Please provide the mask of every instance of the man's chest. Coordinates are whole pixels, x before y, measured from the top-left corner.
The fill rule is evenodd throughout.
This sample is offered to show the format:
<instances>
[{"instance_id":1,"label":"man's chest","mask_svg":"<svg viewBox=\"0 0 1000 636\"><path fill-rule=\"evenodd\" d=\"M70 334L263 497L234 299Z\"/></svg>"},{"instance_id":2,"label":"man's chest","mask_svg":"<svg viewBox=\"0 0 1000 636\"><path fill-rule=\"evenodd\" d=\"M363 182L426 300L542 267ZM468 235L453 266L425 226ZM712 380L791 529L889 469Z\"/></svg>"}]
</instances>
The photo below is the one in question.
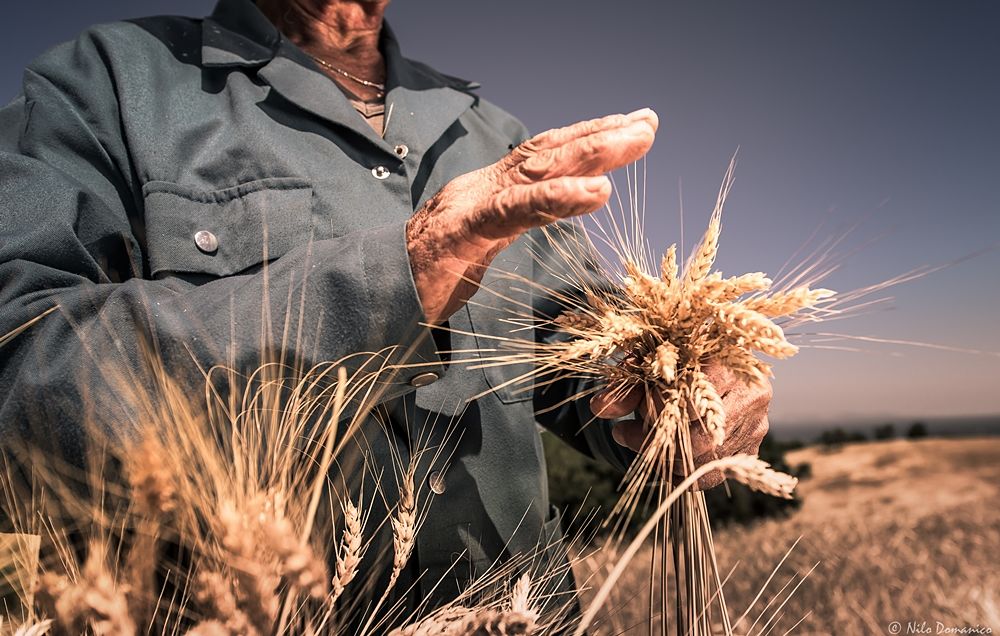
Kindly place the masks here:
<instances>
[{"instance_id":1,"label":"man's chest","mask_svg":"<svg viewBox=\"0 0 1000 636\"><path fill-rule=\"evenodd\" d=\"M301 88L282 90L246 74L213 72L198 78L181 76L172 90L158 91L157 101L130 99L136 93L124 93L122 119L138 179L143 189L143 205L147 224L167 230L156 216L183 214L188 207L192 215L237 223L245 229L268 224L266 219L256 219L256 202L239 201L248 194L275 191L273 205L297 208L294 214L275 214L273 220L292 225L317 240L346 235L355 230L376 227L408 218L424 201L455 177L494 162L509 150L510 138L480 117L468 96L441 95L445 88L425 96L419 91L393 91L387 96L385 137L378 138L330 80L319 76L304 95ZM445 99L454 119L442 121L437 110ZM200 205L190 206L155 194L167 192ZM279 193L291 189L301 190L295 199ZM437 127L432 137L427 128Z\"/></svg>"}]
</instances>

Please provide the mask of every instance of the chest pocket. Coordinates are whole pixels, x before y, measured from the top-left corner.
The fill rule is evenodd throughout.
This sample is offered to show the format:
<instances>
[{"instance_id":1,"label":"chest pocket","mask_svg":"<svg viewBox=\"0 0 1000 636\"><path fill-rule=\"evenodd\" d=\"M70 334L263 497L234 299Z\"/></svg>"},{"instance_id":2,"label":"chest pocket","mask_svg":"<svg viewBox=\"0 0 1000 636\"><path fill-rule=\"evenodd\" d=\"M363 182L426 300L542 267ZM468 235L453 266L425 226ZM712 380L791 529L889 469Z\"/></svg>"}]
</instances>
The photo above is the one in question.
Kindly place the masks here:
<instances>
[{"instance_id":1,"label":"chest pocket","mask_svg":"<svg viewBox=\"0 0 1000 636\"><path fill-rule=\"evenodd\" d=\"M236 274L268 260L273 260L309 240L312 224L311 206L312 190L309 183L296 178L270 178L250 182L226 189L209 191L193 189L170 182L152 181L143 187L149 267L153 277L175 274L195 274L219 277Z\"/></svg>"}]
</instances>

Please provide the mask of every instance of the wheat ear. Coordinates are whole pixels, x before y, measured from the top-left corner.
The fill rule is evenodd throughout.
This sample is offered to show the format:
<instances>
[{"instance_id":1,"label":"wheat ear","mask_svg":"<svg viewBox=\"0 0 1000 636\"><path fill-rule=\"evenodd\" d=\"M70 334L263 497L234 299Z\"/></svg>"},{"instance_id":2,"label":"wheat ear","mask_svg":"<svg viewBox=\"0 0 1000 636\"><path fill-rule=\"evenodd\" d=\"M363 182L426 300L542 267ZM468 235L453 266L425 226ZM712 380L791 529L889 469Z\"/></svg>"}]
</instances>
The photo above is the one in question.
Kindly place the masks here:
<instances>
[{"instance_id":1,"label":"wheat ear","mask_svg":"<svg viewBox=\"0 0 1000 636\"><path fill-rule=\"evenodd\" d=\"M753 489L777 497L791 499L794 489L798 483L798 479L790 475L772 469L769 464L754 456L748 455L734 455L723 469L731 477Z\"/></svg>"},{"instance_id":2,"label":"wheat ear","mask_svg":"<svg viewBox=\"0 0 1000 636\"><path fill-rule=\"evenodd\" d=\"M16 629L13 633L13 636L43 636L49 633L53 626L53 622L51 618L30 624L23 624Z\"/></svg>"},{"instance_id":3,"label":"wheat ear","mask_svg":"<svg viewBox=\"0 0 1000 636\"><path fill-rule=\"evenodd\" d=\"M361 558L362 546L362 523L360 510L346 497L342 504L344 516L344 529L341 543L336 556L336 573L332 581L333 590L330 602L332 604L341 595L348 584L355 578Z\"/></svg>"},{"instance_id":4,"label":"wheat ear","mask_svg":"<svg viewBox=\"0 0 1000 636\"><path fill-rule=\"evenodd\" d=\"M195 582L194 597L206 619L195 626L195 629L201 628L202 632L195 632L207 635L217 633L217 626L222 626L225 630L224 634L244 634L251 636L261 633L251 624L247 615L238 606L231 581L218 572L201 572Z\"/></svg>"},{"instance_id":5,"label":"wheat ear","mask_svg":"<svg viewBox=\"0 0 1000 636\"><path fill-rule=\"evenodd\" d=\"M251 625L262 634L270 633L277 614L279 604L276 592L279 580L278 576L264 560L259 558L258 546L255 542L255 528L248 527L246 515L240 512L230 503L225 503L220 507L219 518L223 529L222 544L233 559L232 565L238 588L238 602L240 607L246 614ZM260 518L263 512L254 517Z\"/></svg>"},{"instance_id":6,"label":"wheat ear","mask_svg":"<svg viewBox=\"0 0 1000 636\"><path fill-rule=\"evenodd\" d=\"M400 487L400 493L396 513L391 521L393 536L394 559L391 575L386 589L392 589L409 559L414 546L416 527L416 504L414 482L415 463L412 462L403 477Z\"/></svg>"},{"instance_id":7,"label":"wheat ear","mask_svg":"<svg viewBox=\"0 0 1000 636\"><path fill-rule=\"evenodd\" d=\"M310 596L317 599L325 597L330 579L323 559L318 558L309 544L300 539L288 519L282 517L269 520L262 527L270 548L279 560L278 571L281 577L295 590L302 590Z\"/></svg>"},{"instance_id":8,"label":"wheat ear","mask_svg":"<svg viewBox=\"0 0 1000 636\"><path fill-rule=\"evenodd\" d=\"M82 633L88 630L99 636L107 635L128 636L136 633L136 627L130 615L126 596L127 588L117 585L104 560L104 551L97 542L92 542L79 581L72 583L64 576L46 572L40 577L36 595L36 603L52 619L55 630L66 633Z\"/></svg>"}]
</instances>

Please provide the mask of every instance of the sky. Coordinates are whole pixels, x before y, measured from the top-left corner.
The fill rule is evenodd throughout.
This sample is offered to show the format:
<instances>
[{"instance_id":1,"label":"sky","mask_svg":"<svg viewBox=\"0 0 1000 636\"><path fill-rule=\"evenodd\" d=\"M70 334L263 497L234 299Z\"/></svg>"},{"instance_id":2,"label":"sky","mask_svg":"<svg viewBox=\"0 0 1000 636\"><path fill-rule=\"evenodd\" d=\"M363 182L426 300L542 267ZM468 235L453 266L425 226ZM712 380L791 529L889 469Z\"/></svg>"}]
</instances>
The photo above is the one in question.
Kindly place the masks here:
<instances>
[{"instance_id":1,"label":"sky","mask_svg":"<svg viewBox=\"0 0 1000 636\"><path fill-rule=\"evenodd\" d=\"M1000 168L1000 4L991 0L759 0L753 3L736 0L566 0L486 2L395 0L387 13L405 54L447 73L482 83L479 94L517 116L534 132L610 113L652 106L662 121L656 143L646 160L647 234L658 250L681 240L681 209L687 246L702 232L730 157L739 150L735 185L726 207L718 265L726 272L778 271L811 236L838 236L850 227L842 266L824 285L843 291L865 287L922 266L951 262L1000 242L1000 206L996 187ZM804 349L796 358L777 364L771 426L793 423L1000 414L1000 356L907 346L844 342L859 351ZM830 332L1000 353L1000 248L882 293L893 300L861 316L815 327ZM48 47L68 39L90 24L137 16L167 13L197 16L211 12L213 1L49 0L6 7L0 53L0 100L16 96L23 66Z\"/></svg>"}]
</instances>

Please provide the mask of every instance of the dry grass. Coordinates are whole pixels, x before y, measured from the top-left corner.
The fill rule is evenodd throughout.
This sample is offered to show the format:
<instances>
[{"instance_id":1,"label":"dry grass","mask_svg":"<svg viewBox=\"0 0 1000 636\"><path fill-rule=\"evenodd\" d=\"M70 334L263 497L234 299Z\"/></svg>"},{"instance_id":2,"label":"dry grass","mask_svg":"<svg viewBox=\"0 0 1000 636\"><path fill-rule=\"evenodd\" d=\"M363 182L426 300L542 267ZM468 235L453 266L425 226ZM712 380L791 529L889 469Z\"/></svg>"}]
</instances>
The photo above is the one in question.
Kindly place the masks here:
<instances>
[{"instance_id":1,"label":"dry grass","mask_svg":"<svg viewBox=\"0 0 1000 636\"><path fill-rule=\"evenodd\" d=\"M794 634L887 634L890 622L926 622L935 631L939 620L944 626L1000 626L1000 575L995 558L1000 552L1000 511L995 504L1000 494L1000 438L977 439L935 439L857 444L829 454L812 448L792 454L790 462L811 462L813 475L799 486L805 501L801 509L786 519L770 520L746 527L729 527L714 535L721 570L733 573L725 587L729 604L736 617L753 604L746 620L736 626L736 633L783 634L794 627ZM626 578L620 581L600 633L644 633L651 613L648 592L652 546L646 546ZM598 553L576 566L581 579L596 572L592 586L601 580L611 554ZM754 603L763 585L784 558L769 585ZM809 577L789 597L789 593L811 569ZM786 597L777 618L768 623Z\"/></svg>"}]
</instances>

